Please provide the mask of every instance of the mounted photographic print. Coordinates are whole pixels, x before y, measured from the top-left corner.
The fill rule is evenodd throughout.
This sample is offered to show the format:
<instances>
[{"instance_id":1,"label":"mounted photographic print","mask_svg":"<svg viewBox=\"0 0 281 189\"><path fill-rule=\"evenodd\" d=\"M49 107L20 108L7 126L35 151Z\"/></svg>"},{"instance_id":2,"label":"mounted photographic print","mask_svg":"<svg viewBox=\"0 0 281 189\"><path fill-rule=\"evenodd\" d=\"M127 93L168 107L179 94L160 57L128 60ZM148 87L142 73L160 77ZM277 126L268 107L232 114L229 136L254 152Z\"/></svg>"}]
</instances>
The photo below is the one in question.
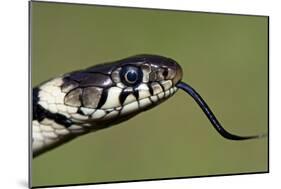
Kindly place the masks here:
<instances>
[{"instance_id":1,"label":"mounted photographic print","mask_svg":"<svg viewBox=\"0 0 281 189\"><path fill-rule=\"evenodd\" d=\"M30 187L44 187L169 179L241 174L268 173L268 133L269 89L268 34L269 17L263 16L136 8L81 4L32 1L29 3L30 25L30 123L29 127L30 159Z\"/></svg>"}]
</instances>

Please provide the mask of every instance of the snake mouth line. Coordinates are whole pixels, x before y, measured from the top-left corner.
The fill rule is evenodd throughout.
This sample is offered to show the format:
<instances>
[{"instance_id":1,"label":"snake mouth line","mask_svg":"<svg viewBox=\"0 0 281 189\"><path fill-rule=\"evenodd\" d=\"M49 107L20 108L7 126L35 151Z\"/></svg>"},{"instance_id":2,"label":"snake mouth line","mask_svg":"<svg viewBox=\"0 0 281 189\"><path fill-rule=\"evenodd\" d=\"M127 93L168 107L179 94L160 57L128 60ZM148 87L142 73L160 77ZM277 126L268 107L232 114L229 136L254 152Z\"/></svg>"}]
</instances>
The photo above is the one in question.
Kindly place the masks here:
<instances>
[{"instance_id":1,"label":"snake mouth line","mask_svg":"<svg viewBox=\"0 0 281 189\"><path fill-rule=\"evenodd\" d=\"M175 94L178 89L178 88L174 86L169 89L166 90L154 95L139 99L123 105L124 106L113 107L115 108L103 109L95 109L87 119L89 121L94 121L101 120L99 121L108 120L114 117L120 116L124 116L141 110L145 110L152 105L157 105L165 100ZM79 123L80 122L87 121L85 117L77 116L73 115L71 118Z\"/></svg>"}]
</instances>

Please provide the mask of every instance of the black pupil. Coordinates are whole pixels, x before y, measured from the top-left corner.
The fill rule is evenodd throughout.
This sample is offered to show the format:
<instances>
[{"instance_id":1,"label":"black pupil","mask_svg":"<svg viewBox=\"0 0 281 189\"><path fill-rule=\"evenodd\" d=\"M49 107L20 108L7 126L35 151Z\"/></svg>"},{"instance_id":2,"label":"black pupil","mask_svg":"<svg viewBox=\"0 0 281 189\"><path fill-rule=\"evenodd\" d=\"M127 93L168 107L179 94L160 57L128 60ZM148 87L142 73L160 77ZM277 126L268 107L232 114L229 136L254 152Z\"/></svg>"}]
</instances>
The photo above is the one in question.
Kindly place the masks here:
<instances>
[{"instance_id":1,"label":"black pupil","mask_svg":"<svg viewBox=\"0 0 281 189\"><path fill-rule=\"evenodd\" d=\"M131 70L127 72L126 77L127 81L131 83L134 83L137 79L137 74L135 70Z\"/></svg>"}]
</instances>

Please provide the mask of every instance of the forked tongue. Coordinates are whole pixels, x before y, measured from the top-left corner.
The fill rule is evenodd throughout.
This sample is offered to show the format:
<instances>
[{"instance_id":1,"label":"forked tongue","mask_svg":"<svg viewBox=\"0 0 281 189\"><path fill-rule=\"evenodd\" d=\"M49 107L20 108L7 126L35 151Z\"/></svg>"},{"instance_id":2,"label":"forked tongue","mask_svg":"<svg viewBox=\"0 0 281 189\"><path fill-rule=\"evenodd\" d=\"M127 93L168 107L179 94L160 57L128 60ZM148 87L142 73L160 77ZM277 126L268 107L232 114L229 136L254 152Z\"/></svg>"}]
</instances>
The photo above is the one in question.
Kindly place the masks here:
<instances>
[{"instance_id":1,"label":"forked tongue","mask_svg":"<svg viewBox=\"0 0 281 189\"><path fill-rule=\"evenodd\" d=\"M244 140L260 138L267 136L266 134L259 135L253 136L240 136L232 134L225 130L219 122L207 104L199 94L189 85L183 82L180 82L175 86L183 90L189 94L197 103L203 111L216 130L220 133L220 135L227 139L234 140Z\"/></svg>"}]
</instances>

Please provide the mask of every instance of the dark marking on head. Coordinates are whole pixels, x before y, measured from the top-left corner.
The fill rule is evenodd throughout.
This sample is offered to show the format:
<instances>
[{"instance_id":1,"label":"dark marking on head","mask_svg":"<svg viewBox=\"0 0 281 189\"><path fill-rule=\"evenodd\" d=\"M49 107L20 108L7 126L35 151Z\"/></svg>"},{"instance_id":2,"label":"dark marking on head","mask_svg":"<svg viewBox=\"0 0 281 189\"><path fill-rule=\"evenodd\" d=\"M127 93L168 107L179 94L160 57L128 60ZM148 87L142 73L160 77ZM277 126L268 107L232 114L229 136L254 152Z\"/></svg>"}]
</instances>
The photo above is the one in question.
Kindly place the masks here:
<instances>
[{"instance_id":1,"label":"dark marking on head","mask_svg":"<svg viewBox=\"0 0 281 189\"><path fill-rule=\"evenodd\" d=\"M38 120L40 123L44 118L48 117L46 115L46 111L41 105L37 104L38 105L33 106L33 120Z\"/></svg>"},{"instance_id":2,"label":"dark marking on head","mask_svg":"<svg viewBox=\"0 0 281 189\"><path fill-rule=\"evenodd\" d=\"M133 94L136 98L138 102L139 100L139 92L138 91L134 89L133 92Z\"/></svg>"},{"instance_id":3,"label":"dark marking on head","mask_svg":"<svg viewBox=\"0 0 281 189\"><path fill-rule=\"evenodd\" d=\"M79 87L88 87L92 86L99 87L109 87L113 85L113 83L110 76L104 74L98 73L92 73L80 71L75 71L77 72L73 72L68 75L68 78L75 81L79 83Z\"/></svg>"},{"instance_id":4,"label":"dark marking on head","mask_svg":"<svg viewBox=\"0 0 281 189\"><path fill-rule=\"evenodd\" d=\"M41 122L44 118L48 118L55 121L57 123L66 126L64 127L69 127L72 123L73 125L72 121L65 116L61 114L57 113L53 113L49 111L42 107L39 103L39 87L38 89L37 87L33 89L33 106L32 113L33 111L33 116L32 120L36 120L39 122Z\"/></svg>"},{"instance_id":5,"label":"dark marking on head","mask_svg":"<svg viewBox=\"0 0 281 189\"><path fill-rule=\"evenodd\" d=\"M70 79L69 77L65 77L64 79L63 77L63 85L62 83L61 88L62 92L66 93L72 90L73 90L79 86L78 82L75 81Z\"/></svg>"},{"instance_id":6,"label":"dark marking on head","mask_svg":"<svg viewBox=\"0 0 281 189\"><path fill-rule=\"evenodd\" d=\"M161 87L163 92L165 92L165 89L163 85L159 82L157 82L160 86Z\"/></svg>"},{"instance_id":7,"label":"dark marking on head","mask_svg":"<svg viewBox=\"0 0 281 189\"><path fill-rule=\"evenodd\" d=\"M36 111L35 116L33 113L33 120L38 120L40 122L45 118L51 119L52 120L59 124L64 125L66 128L72 125L73 123L72 121L65 116L61 114L57 113L53 113L45 109L39 104L37 104L36 107Z\"/></svg>"},{"instance_id":8,"label":"dark marking on head","mask_svg":"<svg viewBox=\"0 0 281 189\"><path fill-rule=\"evenodd\" d=\"M165 78L168 76L168 69L166 67L163 72L164 79Z\"/></svg>"},{"instance_id":9,"label":"dark marking on head","mask_svg":"<svg viewBox=\"0 0 281 189\"><path fill-rule=\"evenodd\" d=\"M150 95L153 96L154 95L154 91L151 85L151 83L147 84L147 87L148 85Z\"/></svg>"},{"instance_id":10,"label":"dark marking on head","mask_svg":"<svg viewBox=\"0 0 281 189\"><path fill-rule=\"evenodd\" d=\"M67 128L71 126L73 123L72 121L65 116L61 114L55 113L57 114L53 114L52 116L52 112L50 115L51 116L50 119L54 115L54 121L59 124L63 125Z\"/></svg>"},{"instance_id":11,"label":"dark marking on head","mask_svg":"<svg viewBox=\"0 0 281 189\"><path fill-rule=\"evenodd\" d=\"M84 112L80 109L82 108L78 108L78 109L77 113L81 115L85 116ZM86 114L86 116L87 116L87 115Z\"/></svg>"},{"instance_id":12,"label":"dark marking on head","mask_svg":"<svg viewBox=\"0 0 281 189\"><path fill-rule=\"evenodd\" d=\"M127 97L127 96L131 94L131 92L124 90L123 89L119 97L120 104L121 104L122 106L125 101Z\"/></svg>"},{"instance_id":13,"label":"dark marking on head","mask_svg":"<svg viewBox=\"0 0 281 189\"><path fill-rule=\"evenodd\" d=\"M37 87L35 88L33 88L33 94L32 98L33 106L32 113L33 111L33 119L38 117L40 116L36 114L38 114L37 106L39 99L39 88Z\"/></svg>"},{"instance_id":14,"label":"dark marking on head","mask_svg":"<svg viewBox=\"0 0 281 189\"><path fill-rule=\"evenodd\" d=\"M104 89L102 93L98 104L96 108L96 109L100 109L105 103L107 99L108 95L108 93L109 89L107 88L105 89Z\"/></svg>"}]
</instances>

